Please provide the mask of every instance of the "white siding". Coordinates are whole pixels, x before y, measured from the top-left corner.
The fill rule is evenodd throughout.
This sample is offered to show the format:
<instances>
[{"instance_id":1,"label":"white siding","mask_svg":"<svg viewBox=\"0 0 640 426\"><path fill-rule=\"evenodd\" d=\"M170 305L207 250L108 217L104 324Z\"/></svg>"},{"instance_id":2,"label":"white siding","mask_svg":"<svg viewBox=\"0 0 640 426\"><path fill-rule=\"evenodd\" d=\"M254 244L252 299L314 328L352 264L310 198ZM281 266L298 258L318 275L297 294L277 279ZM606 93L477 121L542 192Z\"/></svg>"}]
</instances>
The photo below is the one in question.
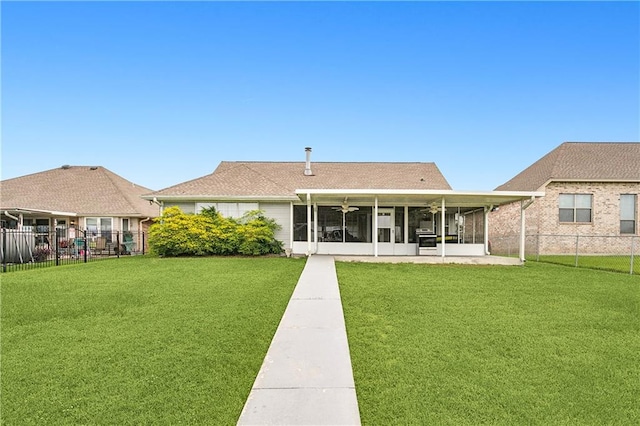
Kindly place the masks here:
<instances>
[{"instance_id":1,"label":"white siding","mask_svg":"<svg viewBox=\"0 0 640 426\"><path fill-rule=\"evenodd\" d=\"M275 237L284 243L284 248L290 248L290 220L291 222L290 213L290 203L264 203L260 202L259 208L264 211L264 215L268 218L274 219L282 228L276 232Z\"/></svg>"},{"instance_id":2,"label":"white siding","mask_svg":"<svg viewBox=\"0 0 640 426\"><path fill-rule=\"evenodd\" d=\"M175 206L180 208L184 213L195 213L195 203L193 202L186 202L182 203L172 202L166 202L165 201L164 206L165 209L169 207Z\"/></svg>"}]
</instances>

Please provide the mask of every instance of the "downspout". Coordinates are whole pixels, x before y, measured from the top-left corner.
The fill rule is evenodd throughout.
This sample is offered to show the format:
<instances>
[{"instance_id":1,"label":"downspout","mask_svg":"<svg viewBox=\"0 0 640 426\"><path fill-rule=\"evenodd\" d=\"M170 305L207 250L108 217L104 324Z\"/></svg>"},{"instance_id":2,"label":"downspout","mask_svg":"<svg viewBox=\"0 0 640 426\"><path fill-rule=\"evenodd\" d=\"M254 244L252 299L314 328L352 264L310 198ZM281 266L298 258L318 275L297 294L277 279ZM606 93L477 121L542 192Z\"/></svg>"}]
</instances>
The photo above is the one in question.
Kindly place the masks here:
<instances>
[{"instance_id":1,"label":"downspout","mask_svg":"<svg viewBox=\"0 0 640 426\"><path fill-rule=\"evenodd\" d=\"M485 255L490 255L489 244L489 227L488 220L489 214L493 208L495 206L491 205L489 207L485 207L484 214L484 237Z\"/></svg>"},{"instance_id":2,"label":"downspout","mask_svg":"<svg viewBox=\"0 0 640 426\"><path fill-rule=\"evenodd\" d=\"M158 201L156 197L154 197L152 201L152 203L154 203L158 205L159 207L159 216L162 216L163 212L164 202L162 201Z\"/></svg>"},{"instance_id":3,"label":"downspout","mask_svg":"<svg viewBox=\"0 0 640 426\"><path fill-rule=\"evenodd\" d=\"M137 241L138 246L142 247L143 253L144 255L144 244L143 229L142 225L143 223L151 220L151 219L152 218L148 217L146 219L140 220L138 226L139 226L138 239L138 243ZM142 238L142 241L139 240Z\"/></svg>"}]
</instances>

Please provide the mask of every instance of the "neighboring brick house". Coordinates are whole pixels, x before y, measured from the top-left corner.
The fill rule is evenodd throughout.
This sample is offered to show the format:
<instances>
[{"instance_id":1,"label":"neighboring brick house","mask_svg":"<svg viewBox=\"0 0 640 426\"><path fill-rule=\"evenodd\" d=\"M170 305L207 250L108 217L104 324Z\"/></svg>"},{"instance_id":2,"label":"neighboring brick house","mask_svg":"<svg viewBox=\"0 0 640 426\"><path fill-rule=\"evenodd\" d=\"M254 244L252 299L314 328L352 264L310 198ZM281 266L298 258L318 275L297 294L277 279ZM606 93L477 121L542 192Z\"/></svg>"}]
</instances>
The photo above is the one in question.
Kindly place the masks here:
<instances>
[{"instance_id":1,"label":"neighboring brick house","mask_svg":"<svg viewBox=\"0 0 640 426\"><path fill-rule=\"evenodd\" d=\"M151 219L159 215L159 207L139 197L151 190L131 182L103 167L95 166L66 166L2 181L0 204L2 227L16 229L30 229L39 233L47 233L55 229L59 229L63 238L75 236L75 230L89 230L96 234L103 233L110 236L115 231L128 231L134 234L138 234L149 226Z\"/></svg>"},{"instance_id":2,"label":"neighboring brick house","mask_svg":"<svg viewBox=\"0 0 640 426\"><path fill-rule=\"evenodd\" d=\"M495 189L499 191L535 191L544 192L545 196L533 203L526 211L527 253L534 249L541 253L566 253L576 249L576 236L597 236L601 238L585 237L580 251L595 253L609 253L627 251L631 242L629 238L620 238L639 234L638 218L640 191L640 143L619 143L565 142L507 182ZM520 216L520 203L513 203L502 206L491 214L491 221L494 225L490 231L489 238L494 252L503 252L509 237L520 234L512 218Z\"/></svg>"}]
</instances>

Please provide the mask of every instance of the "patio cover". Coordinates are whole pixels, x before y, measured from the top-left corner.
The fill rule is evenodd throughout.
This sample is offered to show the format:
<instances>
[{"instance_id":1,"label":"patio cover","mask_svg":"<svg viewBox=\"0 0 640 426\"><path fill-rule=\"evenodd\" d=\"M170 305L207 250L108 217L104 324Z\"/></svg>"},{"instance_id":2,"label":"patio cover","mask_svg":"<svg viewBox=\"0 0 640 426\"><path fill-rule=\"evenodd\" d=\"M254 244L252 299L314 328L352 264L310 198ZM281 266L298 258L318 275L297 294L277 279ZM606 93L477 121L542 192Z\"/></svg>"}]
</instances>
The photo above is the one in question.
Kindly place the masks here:
<instances>
[{"instance_id":1,"label":"patio cover","mask_svg":"<svg viewBox=\"0 0 640 426\"><path fill-rule=\"evenodd\" d=\"M426 190L354 189L297 189L295 192L299 199L307 204L309 222L307 228L309 249L311 253L311 203L318 203L339 205L345 197L349 197L349 204L355 205L359 202L374 203L374 228L377 229L378 207L382 205L407 204L418 206L425 206L435 203L440 203L442 219L442 235L444 235L445 207L483 207L485 212L485 247L488 243L488 214L494 207L519 201L521 205L521 225L519 255L521 261L524 261L525 229L525 209L531 205L535 199L544 196L544 192L522 191L468 191L446 190ZM374 233L374 256L378 255L378 249L377 233ZM443 244L442 257L445 257L445 244Z\"/></svg>"}]
</instances>

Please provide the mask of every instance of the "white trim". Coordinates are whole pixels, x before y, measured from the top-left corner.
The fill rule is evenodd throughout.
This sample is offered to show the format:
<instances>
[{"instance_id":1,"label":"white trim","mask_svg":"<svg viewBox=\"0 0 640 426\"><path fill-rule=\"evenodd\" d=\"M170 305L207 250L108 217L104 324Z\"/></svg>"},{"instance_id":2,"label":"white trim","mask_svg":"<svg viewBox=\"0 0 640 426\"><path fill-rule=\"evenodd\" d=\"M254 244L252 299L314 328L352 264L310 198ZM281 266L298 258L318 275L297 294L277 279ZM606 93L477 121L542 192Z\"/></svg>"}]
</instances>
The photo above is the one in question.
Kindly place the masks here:
<instances>
[{"instance_id":1,"label":"white trim","mask_svg":"<svg viewBox=\"0 0 640 426\"><path fill-rule=\"evenodd\" d=\"M531 191L469 191L447 190L422 190L400 189L296 189L295 194L328 195L435 195L440 196L455 195L459 196L472 195L485 196L524 197L522 196L531 197L529 196L541 197L545 195L545 192Z\"/></svg>"}]
</instances>

